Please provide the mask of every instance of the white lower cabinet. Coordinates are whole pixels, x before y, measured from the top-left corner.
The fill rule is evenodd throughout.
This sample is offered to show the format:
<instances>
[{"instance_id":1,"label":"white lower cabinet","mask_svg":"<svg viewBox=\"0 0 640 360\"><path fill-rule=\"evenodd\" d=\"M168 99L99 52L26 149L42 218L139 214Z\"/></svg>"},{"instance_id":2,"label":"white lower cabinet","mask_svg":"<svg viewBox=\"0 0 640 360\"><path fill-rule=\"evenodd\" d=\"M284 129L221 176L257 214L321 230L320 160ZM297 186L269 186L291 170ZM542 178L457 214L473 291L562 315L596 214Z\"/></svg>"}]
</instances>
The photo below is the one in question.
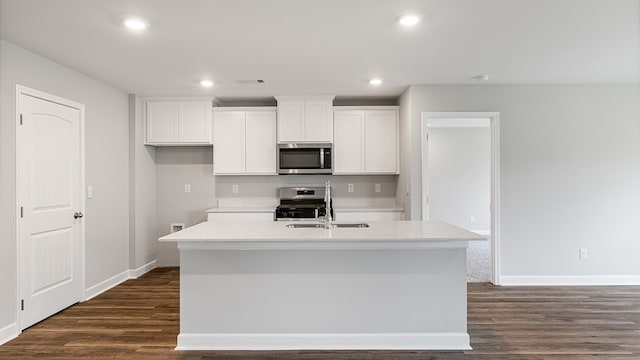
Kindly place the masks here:
<instances>
[{"instance_id":1,"label":"white lower cabinet","mask_svg":"<svg viewBox=\"0 0 640 360\"><path fill-rule=\"evenodd\" d=\"M334 174L398 174L398 112L397 107L385 108L380 107L376 108L346 107L334 111Z\"/></svg>"},{"instance_id":2,"label":"white lower cabinet","mask_svg":"<svg viewBox=\"0 0 640 360\"><path fill-rule=\"evenodd\" d=\"M276 108L247 109L237 108L227 108L225 109L214 109L214 175L277 175L276 162Z\"/></svg>"}]
</instances>

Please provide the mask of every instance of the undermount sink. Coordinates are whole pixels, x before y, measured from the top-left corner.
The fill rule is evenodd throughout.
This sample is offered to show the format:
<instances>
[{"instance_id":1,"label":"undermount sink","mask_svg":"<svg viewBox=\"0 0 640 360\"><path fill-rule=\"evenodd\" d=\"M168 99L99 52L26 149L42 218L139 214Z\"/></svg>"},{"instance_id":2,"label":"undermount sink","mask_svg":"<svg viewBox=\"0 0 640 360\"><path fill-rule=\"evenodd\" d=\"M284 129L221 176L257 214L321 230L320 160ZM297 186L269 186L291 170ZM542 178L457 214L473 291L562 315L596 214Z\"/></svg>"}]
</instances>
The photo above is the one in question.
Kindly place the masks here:
<instances>
[{"instance_id":1,"label":"undermount sink","mask_svg":"<svg viewBox=\"0 0 640 360\"><path fill-rule=\"evenodd\" d=\"M365 228L369 227L369 224L365 223L335 223L330 226L333 228ZM286 225L289 228L323 228L326 226L321 223L294 223Z\"/></svg>"}]
</instances>

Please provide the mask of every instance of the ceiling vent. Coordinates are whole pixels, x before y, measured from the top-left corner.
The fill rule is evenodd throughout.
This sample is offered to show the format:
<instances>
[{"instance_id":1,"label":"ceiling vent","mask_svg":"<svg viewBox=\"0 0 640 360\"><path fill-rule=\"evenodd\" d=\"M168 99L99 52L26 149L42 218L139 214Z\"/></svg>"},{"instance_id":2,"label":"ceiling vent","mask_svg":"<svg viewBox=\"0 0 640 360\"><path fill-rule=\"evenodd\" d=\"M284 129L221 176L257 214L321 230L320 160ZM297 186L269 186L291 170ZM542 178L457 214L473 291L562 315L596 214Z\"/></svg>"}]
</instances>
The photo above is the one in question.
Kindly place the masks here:
<instances>
[{"instance_id":1,"label":"ceiling vent","mask_svg":"<svg viewBox=\"0 0 640 360\"><path fill-rule=\"evenodd\" d=\"M257 79L255 80L238 80L238 83L241 84L263 84L265 81L261 79Z\"/></svg>"}]
</instances>

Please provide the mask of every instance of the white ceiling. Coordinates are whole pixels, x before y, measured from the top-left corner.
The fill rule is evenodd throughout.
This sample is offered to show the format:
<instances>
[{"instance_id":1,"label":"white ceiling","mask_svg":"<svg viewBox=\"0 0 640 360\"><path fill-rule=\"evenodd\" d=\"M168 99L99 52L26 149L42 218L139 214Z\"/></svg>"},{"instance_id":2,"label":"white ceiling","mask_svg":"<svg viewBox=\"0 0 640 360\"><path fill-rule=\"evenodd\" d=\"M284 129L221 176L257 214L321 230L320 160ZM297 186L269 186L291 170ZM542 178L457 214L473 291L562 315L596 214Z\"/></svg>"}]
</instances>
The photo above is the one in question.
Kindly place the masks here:
<instances>
[{"instance_id":1,"label":"white ceiling","mask_svg":"<svg viewBox=\"0 0 640 360\"><path fill-rule=\"evenodd\" d=\"M341 96L397 96L410 84L455 84L478 83L471 77L489 73L491 84L574 83L637 83L640 76L639 0L282 0L0 0L2 38L126 91L143 95L212 95L222 97L256 97L274 95L331 94ZM145 18L151 25L143 34L135 34L122 27L121 20L128 13ZM415 29L400 29L396 22L398 15L408 11L418 12L423 20ZM213 88L203 89L198 82L207 76L217 83ZM367 83L371 77L382 77L385 83L374 89ZM237 80L264 79L266 84L241 85Z\"/></svg>"}]
</instances>

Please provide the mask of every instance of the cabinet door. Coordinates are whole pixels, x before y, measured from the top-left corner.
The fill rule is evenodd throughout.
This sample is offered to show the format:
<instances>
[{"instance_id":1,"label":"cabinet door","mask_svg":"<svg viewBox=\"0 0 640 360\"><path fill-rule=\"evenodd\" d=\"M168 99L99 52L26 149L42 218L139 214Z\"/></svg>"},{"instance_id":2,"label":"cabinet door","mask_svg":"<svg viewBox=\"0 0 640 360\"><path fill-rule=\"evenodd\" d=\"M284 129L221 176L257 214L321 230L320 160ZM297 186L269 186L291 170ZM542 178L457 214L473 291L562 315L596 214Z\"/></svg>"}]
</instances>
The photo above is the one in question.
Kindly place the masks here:
<instances>
[{"instance_id":1,"label":"cabinet door","mask_svg":"<svg viewBox=\"0 0 640 360\"><path fill-rule=\"evenodd\" d=\"M245 121L245 113L241 111L230 111L228 112L216 112L214 116L214 174L235 174L244 173L245 169L244 159L245 145L244 133Z\"/></svg>"},{"instance_id":2,"label":"cabinet door","mask_svg":"<svg viewBox=\"0 0 640 360\"><path fill-rule=\"evenodd\" d=\"M245 134L246 140L245 150L246 158L245 162L246 166L245 169L247 174L276 174L276 115L275 111L247 111L246 116Z\"/></svg>"},{"instance_id":3,"label":"cabinet door","mask_svg":"<svg viewBox=\"0 0 640 360\"><path fill-rule=\"evenodd\" d=\"M185 102L181 103L180 142L189 143L203 143L208 144L212 143L212 104L206 101L201 101L197 102Z\"/></svg>"},{"instance_id":4,"label":"cabinet door","mask_svg":"<svg viewBox=\"0 0 640 360\"><path fill-rule=\"evenodd\" d=\"M365 138L365 171L368 173L388 173L393 174L397 173L397 112L389 110L382 110L378 111L366 111Z\"/></svg>"},{"instance_id":5,"label":"cabinet door","mask_svg":"<svg viewBox=\"0 0 640 360\"><path fill-rule=\"evenodd\" d=\"M304 117L304 141L317 142L332 142L333 138L333 118L332 105L330 101L319 101L309 100L305 102Z\"/></svg>"},{"instance_id":6,"label":"cabinet door","mask_svg":"<svg viewBox=\"0 0 640 360\"><path fill-rule=\"evenodd\" d=\"M146 102L146 143L175 143L179 141L179 129L178 125L179 121L179 103L175 102L162 101Z\"/></svg>"},{"instance_id":7,"label":"cabinet door","mask_svg":"<svg viewBox=\"0 0 640 360\"><path fill-rule=\"evenodd\" d=\"M334 127L335 131L334 138L334 174L357 174L365 172L365 143L364 135L365 113L362 111L336 111L334 114Z\"/></svg>"},{"instance_id":8,"label":"cabinet door","mask_svg":"<svg viewBox=\"0 0 640 360\"><path fill-rule=\"evenodd\" d=\"M287 101L278 101L278 135L278 142L303 141L304 129L303 130L304 108L304 101L285 100Z\"/></svg>"}]
</instances>

